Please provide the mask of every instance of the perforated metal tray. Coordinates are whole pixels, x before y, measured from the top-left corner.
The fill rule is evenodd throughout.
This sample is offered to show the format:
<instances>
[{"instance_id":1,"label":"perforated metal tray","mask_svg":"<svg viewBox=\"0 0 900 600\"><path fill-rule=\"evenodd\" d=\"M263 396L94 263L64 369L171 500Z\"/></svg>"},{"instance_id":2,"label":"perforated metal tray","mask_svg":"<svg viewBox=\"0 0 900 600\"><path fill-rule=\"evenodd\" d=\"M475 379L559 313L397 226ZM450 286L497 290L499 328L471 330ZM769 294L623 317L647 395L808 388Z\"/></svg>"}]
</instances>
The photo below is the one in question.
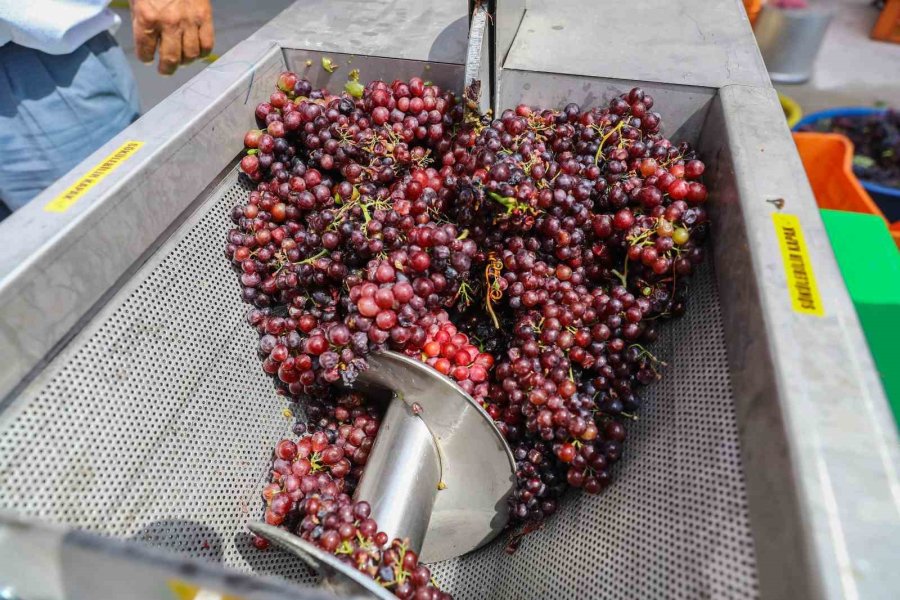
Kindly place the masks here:
<instances>
[{"instance_id":1,"label":"perforated metal tray","mask_svg":"<svg viewBox=\"0 0 900 600\"><path fill-rule=\"evenodd\" d=\"M433 566L442 583L460 598L633 597L895 598L900 590L900 501L897 496L900 447L878 379L773 90L769 86L739 1L646 0L635 6L646 18L630 18L614 0L503 1L497 35L487 43L498 58L494 95L501 103L592 104L639 83L658 99L668 132L696 143L707 163L713 225L710 262L693 279L693 299L686 316L666 326L655 350L668 364L663 381L647 389L639 420L630 424L625 456L612 487L600 497L573 496L543 530L528 536L515 556L505 554L502 539L472 554ZM243 195L232 168L242 146L234 132L253 127L252 106L269 95L275 75L287 66L339 88L350 68L359 67L366 77L419 75L460 89L465 64L466 1L304 0L227 54L0 227L0 459L0 510L155 546L250 573L275 575L306 586L316 578L291 556L250 548L244 523L259 516L259 494L272 446L291 424L255 356L255 335L244 322L237 280L221 253L230 209ZM792 213L802 225L823 303L822 318L793 312L772 214ZM144 140L143 148L64 213L45 213L43 206L126 140ZM336 75L314 68L325 55L341 62ZM30 575L4 572L0 525L0 577Z\"/></svg>"},{"instance_id":2,"label":"perforated metal tray","mask_svg":"<svg viewBox=\"0 0 900 600\"><path fill-rule=\"evenodd\" d=\"M245 198L246 192L232 170L176 231L0 417L0 506L34 517L144 542L247 571L280 575L304 584L315 579L296 558L276 550L261 552L250 546L245 523L260 518L260 494L273 443L289 430L285 399L278 398L256 355L256 335L242 317L248 308L240 301L239 284L222 252L231 207ZM679 597L755 595L756 577L725 342L715 282L708 264L692 282L692 303L686 316L665 328L654 349L667 364L663 381L648 388L639 420L630 424L624 459L611 490L599 497L574 497L544 529L527 537L515 557L505 554L503 538L484 550L434 566L437 577L460 598L541 598L579 594L594 597Z\"/></svg>"},{"instance_id":3,"label":"perforated metal tray","mask_svg":"<svg viewBox=\"0 0 900 600\"><path fill-rule=\"evenodd\" d=\"M242 318L247 309L237 293L235 276L222 252L231 207L246 197L246 191L232 174L201 208L153 255L27 391L0 415L0 507L27 515L163 547L246 570L274 573L308 583L315 579L297 560L278 552L261 553L248 545L247 520L259 518L260 494L275 442L290 431L293 420L286 415L287 403L275 395L271 380L260 370L256 353L258 337Z\"/></svg>"}]
</instances>

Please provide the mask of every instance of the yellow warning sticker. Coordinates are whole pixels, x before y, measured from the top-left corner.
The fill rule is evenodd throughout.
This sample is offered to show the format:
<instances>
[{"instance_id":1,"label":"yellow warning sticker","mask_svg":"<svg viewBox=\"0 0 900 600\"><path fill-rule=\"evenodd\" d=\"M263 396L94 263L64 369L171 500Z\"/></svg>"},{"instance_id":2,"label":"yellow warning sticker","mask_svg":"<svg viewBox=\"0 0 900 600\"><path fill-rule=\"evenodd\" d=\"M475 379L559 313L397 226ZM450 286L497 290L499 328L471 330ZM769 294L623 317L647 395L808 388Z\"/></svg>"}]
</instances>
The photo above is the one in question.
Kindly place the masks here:
<instances>
[{"instance_id":1,"label":"yellow warning sticker","mask_svg":"<svg viewBox=\"0 0 900 600\"><path fill-rule=\"evenodd\" d=\"M173 579L167 582L170 589L178 600L242 600L239 596L225 595L182 581Z\"/></svg>"},{"instance_id":2,"label":"yellow warning sticker","mask_svg":"<svg viewBox=\"0 0 900 600\"><path fill-rule=\"evenodd\" d=\"M824 309L821 297L818 290L801 225L798 218L794 215L779 213L772 213L773 220L781 251L786 275L788 289L793 309L799 313L817 316L824 316Z\"/></svg>"},{"instance_id":3,"label":"yellow warning sticker","mask_svg":"<svg viewBox=\"0 0 900 600\"><path fill-rule=\"evenodd\" d=\"M44 211L61 213L66 211L74 204L90 189L133 155L145 143L138 141L128 141L107 157L87 174L80 178L66 190L44 206Z\"/></svg>"}]
</instances>

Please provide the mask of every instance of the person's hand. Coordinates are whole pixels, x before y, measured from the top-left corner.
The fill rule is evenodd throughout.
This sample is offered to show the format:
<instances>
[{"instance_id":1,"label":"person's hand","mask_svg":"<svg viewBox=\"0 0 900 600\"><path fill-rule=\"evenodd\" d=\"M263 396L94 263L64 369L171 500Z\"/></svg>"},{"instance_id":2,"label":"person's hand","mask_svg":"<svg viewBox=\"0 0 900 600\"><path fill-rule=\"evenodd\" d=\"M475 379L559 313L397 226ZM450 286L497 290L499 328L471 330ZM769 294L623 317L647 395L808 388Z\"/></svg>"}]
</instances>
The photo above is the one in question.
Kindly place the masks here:
<instances>
[{"instance_id":1,"label":"person's hand","mask_svg":"<svg viewBox=\"0 0 900 600\"><path fill-rule=\"evenodd\" d=\"M159 55L158 72L167 75L173 74L179 65L188 64L200 57L206 56L212 51L214 43L214 32L210 0L131 0L132 18L136 55L143 62L152 63L158 47Z\"/></svg>"}]
</instances>

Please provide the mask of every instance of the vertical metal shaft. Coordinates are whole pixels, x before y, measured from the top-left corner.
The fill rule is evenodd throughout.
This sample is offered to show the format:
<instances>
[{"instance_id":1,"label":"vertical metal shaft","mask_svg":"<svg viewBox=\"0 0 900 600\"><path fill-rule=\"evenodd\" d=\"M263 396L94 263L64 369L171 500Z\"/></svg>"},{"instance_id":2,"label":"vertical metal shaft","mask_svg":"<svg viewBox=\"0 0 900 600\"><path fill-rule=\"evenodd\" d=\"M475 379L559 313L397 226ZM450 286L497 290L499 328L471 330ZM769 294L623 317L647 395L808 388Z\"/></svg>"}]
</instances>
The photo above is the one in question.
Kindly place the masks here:
<instances>
[{"instance_id":1,"label":"vertical metal shaft","mask_svg":"<svg viewBox=\"0 0 900 600\"><path fill-rule=\"evenodd\" d=\"M355 499L368 501L372 507L371 516L391 539L397 538L408 539L410 548L419 553L428 527L441 476L441 464L432 434L423 421L402 401L395 398L391 402L386 412L355 495Z\"/></svg>"}]
</instances>

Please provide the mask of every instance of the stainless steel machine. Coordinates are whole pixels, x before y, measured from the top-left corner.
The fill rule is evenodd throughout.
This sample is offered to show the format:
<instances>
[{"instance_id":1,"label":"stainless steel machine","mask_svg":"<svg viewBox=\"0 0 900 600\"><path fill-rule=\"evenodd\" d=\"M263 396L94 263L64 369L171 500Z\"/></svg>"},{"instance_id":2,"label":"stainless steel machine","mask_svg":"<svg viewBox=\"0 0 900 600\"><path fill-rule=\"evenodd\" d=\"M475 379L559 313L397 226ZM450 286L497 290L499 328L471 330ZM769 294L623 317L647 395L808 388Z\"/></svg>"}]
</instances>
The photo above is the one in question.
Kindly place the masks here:
<instances>
[{"instance_id":1,"label":"stainless steel machine","mask_svg":"<svg viewBox=\"0 0 900 600\"><path fill-rule=\"evenodd\" d=\"M259 497L273 445L292 424L255 356L256 336L244 323L238 284L221 252L232 206L246 195L235 168L256 103L267 97L279 72L290 68L320 84L339 89L354 67L367 79L419 76L461 90L466 81L482 80L484 106L598 104L638 83L657 98L669 136L696 144L706 163L714 222L709 265L695 277L688 314L667 326L654 351L669 364L662 381L646 389L644 410L630 428L625 457L612 487L599 498L573 494L542 530L527 537L516 555L506 555L502 537L468 553L431 564L436 579L457 598L635 597L890 598L900 594L900 450L895 426L778 103L739 0L643 0L626 4L609 0L499 0L490 17L475 16L463 0L300 0L161 103L0 227L0 598L151 597L247 597L327 597L304 562L289 553L252 549L246 525L259 519ZM798 271L812 296L798 298ZM332 74L320 68L322 57L339 66Z\"/></svg>"}]
</instances>

